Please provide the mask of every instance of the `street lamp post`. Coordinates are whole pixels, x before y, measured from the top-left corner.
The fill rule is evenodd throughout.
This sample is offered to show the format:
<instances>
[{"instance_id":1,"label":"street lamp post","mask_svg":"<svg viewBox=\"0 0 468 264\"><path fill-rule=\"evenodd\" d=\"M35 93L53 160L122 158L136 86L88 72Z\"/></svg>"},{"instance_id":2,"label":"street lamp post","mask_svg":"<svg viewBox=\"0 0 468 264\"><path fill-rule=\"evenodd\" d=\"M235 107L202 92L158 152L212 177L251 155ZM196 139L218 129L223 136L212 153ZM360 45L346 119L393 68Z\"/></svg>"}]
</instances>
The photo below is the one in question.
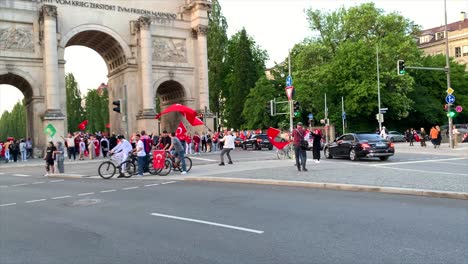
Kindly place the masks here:
<instances>
[{"instance_id":1,"label":"street lamp post","mask_svg":"<svg viewBox=\"0 0 468 264\"><path fill-rule=\"evenodd\" d=\"M447 89L449 89L451 85L450 80L450 75L449 54L448 38L447 27L447 15L446 0L444 0L445 23L444 36L445 34L446 61L446 65L447 85ZM454 147L452 139L453 138L452 131L453 122L452 117L451 118L449 114L448 116L448 120L449 140L449 144L450 148ZM447 113L449 113L451 108L451 104L449 102L448 104Z\"/></svg>"},{"instance_id":2,"label":"street lamp post","mask_svg":"<svg viewBox=\"0 0 468 264\"><path fill-rule=\"evenodd\" d=\"M379 54L378 45L377 43L376 50L377 69L377 80L378 98L378 117L379 131L383 130L382 129L381 106L380 87L380 83L379 64Z\"/></svg>"}]
</instances>

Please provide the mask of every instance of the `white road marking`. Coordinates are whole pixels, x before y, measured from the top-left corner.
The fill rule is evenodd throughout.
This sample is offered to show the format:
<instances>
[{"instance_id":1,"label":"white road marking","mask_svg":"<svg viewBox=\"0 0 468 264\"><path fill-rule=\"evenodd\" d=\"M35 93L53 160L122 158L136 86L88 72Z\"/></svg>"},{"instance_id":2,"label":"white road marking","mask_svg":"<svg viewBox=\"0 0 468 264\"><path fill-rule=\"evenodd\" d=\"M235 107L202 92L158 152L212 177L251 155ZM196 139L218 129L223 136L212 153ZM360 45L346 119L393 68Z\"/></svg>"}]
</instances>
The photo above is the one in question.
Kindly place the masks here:
<instances>
[{"instance_id":1,"label":"white road marking","mask_svg":"<svg viewBox=\"0 0 468 264\"><path fill-rule=\"evenodd\" d=\"M5 186L4 185L0 186L0 188L7 188L9 186Z\"/></svg>"},{"instance_id":2,"label":"white road marking","mask_svg":"<svg viewBox=\"0 0 468 264\"><path fill-rule=\"evenodd\" d=\"M169 181L171 182L166 182L160 183L163 185L167 184L176 183L176 181Z\"/></svg>"},{"instance_id":3,"label":"white road marking","mask_svg":"<svg viewBox=\"0 0 468 264\"><path fill-rule=\"evenodd\" d=\"M14 174L11 176L22 177L30 177L30 175L20 174Z\"/></svg>"},{"instance_id":4,"label":"white road marking","mask_svg":"<svg viewBox=\"0 0 468 264\"><path fill-rule=\"evenodd\" d=\"M59 197L54 197L50 199L54 199L52 200L58 199L70 198L73 196L63 196Z\"/></svg>"},{"instance_id":5,"label":"white road marking","mask_svg":"<svg viewBox=\"0 0 468 264\"><path fill-rule=\"evenodd\" d=\"M4 175L6 173L0 173L0 175Z\"/></svg>"},{"instance_id":6,"label":"white road marking","mask_svg":"<svg viewBox=\"0 0 468 264\"><path fill-rule=\"evenodd\" d=\"M10 203L8 204L1 204L0 207L11 206L12 205L16 205L16 203Z\"/></svg>"},{"instance_id":7,"label":"white road marking","mask_svg":"<svg viewBox=\"0 0 468 264\"><path fill-rule=\"evenodd\" d=\"M22 186L29 185L24 183L22 184L18 184L12 185L13 187Z\"/></svg>"},{"instance_id":8,"label":"white road marking","mask_svg":"<svg viewBox=\"0 0 468 264\"><path fill-rule=\"evenodd\" d=\"M410 171L418 172L429 173L436 174L453 175L457 175L468 176L468 174L458 173L443 172L431 171L424 170L410 169L399 168L389 167L380 166L380 168L391 169L395 170Z\"/></svg>"},{"instance_id":9,"label":"white road marking","mask_svg":"<svg viewBox=\"0 0 468 264\"><path fill-rule=\"evenodd\" d=\"M203 224L217 226L232 229L248 232L256 233L258 234L262 234L265 232L258 230L245 228L236 226L228 225L212 222L188 218L180 217L169 215L154 213L150 215L173 219L191 222L199 223Z\"/></svg>"},{"instance_id":10,"label":"white road marking","mask_svg":"<svg viewBox=\"0 0 468 264\"><path fill-rule=\"evenodd\" d=\"M122 190L128 190L140 188L137 186L135 187L130 187L122 188Z\"/></svg>"},{"instance_id":11,"label":"white road marking","mask_svg":"<svg viewBox=\"0 0 468 264\"><path fill-rule=\"evenodd\" d=\"M457 165L468 166L468 163L462 164L462 163L448 162L437 162L439 163L450 164Z\"/></svg>"},{"instance_id":12,"label":"white road marking","mask_svg":"<svg viewBox=\"0 0 468 264\"><path fill-rule=\"evenodd\" d=\"M105 193L118 191L116 190L104 190L106 191L101 191L101 193Z\"/></svg>"},{"instance_id":13,"label":"white road marking","mask_svg":"<svg viewBox=\"0 0 468 264\"><path fill-rule=\"evenodd\" d=\"M218 161L218 160L203 158L195 157L191 157L189 158L197 160L210 161Z\"/></svg>"},{"instance_id":14,"label":"white road marking","mask_svg":"<svg viewBox=\"0 0 468 264\"><path fill-rule=\"evenodd\" d=\"M34 182L31 184L41 184L46 182Z\"/></svg>"},{"instance_id":15,"label":"white road marking","mask_svg":"<svg viewBox=\"0 0 468 264\"><path fill-rule=\"evenodd\" d=\"M39 202L47 200L48 199L39 199L37 200L33 200L27 201L24 203L32 203Z\"/></svg>"},{"instance_id":16,"label":"white road marking","mask_svg":"<svg viewBox=\"0 0 468 264\"><path fill-rule=\"evenodd\" d=\"M80 196L93 195L94 193L95 192L92 192L88 193L83 193L77 195Z\"/></svg>"},{"instance_id":17,"label":"white road marking","mask_svg":"<svg viewBox=\"0 0 468 264\"><path fill-rule=\"evenodd\" d=\"M424 160L412 161L404 162L386 163L372 165L375 166L389 166L405 164L421 163L436 162L444 161L457 160L461 160L468 159L468 158L450 158L446 159L440 159Z\"/></svg>"},{"instance_id":18,"label":"white road marking","mask_svg":"<svg viewBox=\"0 0 468 264\"><path fill-rule=\"evenodd\" d=\"M65 181L62 179L60 180L56 180L48 181L51 183Z\"/></svg>"},{"instance_id":19,"label":"white road marking","mask_svg":"<svg viewBox=\"0 0 468 264\"><path fill-rule=\"evenodd\" d=\"M160 184L157 183L156 184L152 184L144 185L144 187L156 186Z\"/></svg>"}]
</instances>

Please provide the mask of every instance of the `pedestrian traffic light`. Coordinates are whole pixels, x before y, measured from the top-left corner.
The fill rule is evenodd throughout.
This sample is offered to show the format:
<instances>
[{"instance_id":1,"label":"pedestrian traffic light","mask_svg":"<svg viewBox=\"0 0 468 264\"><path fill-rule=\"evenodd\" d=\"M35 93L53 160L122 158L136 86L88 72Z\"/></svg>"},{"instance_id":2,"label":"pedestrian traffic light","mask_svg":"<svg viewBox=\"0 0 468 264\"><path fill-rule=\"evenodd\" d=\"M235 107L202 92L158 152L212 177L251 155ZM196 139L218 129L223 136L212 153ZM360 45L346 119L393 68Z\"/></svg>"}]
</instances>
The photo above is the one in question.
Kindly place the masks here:
<instances>
[{"instance_id":1,"label":"pedestrian traffic light","mask_svg":"<svg viewBox=\"0 0 468 264\"><path fill-rule=\"evenodd\" d=\"M453 110L450 110L447 114L448 117L453 118L456 116L457 112L456 111L452 109Z\"/></svg>"},{"instance_id":2,"label":"pedestrian traffic light","mask_svg":"<svg viewBox=\"0 0 468 264\"><path fill-rule=\"evenodd\" d=\"M113 103L112 104L116 106L114 108L113 106L113 111L118 112L116 113L121 113L121 101L120 99L118 100L113 101Z\"/></svg>"},{"instance_id":3,"label":"pedestrian traffic light","mask_svg":"<svg viewBox=\"0 0 468 264\"><path fill-rule=\"evenodd\" d=\"M299 117L300 115L300 102L296 101L295 100L293 109L294 115L295 117Z\"/></svg>"},{"instance_id":4,"label":"pedestrian traffic light","mask_svg":"<svg viewBox=\"0 0 468 264\"><path fill-rule=\"evenodd\" d=\"M406 73L405 68L405 61L403 60L398 60L397 65L397 71L398 75L404 75Z\"/></svg>"}]
</instances>

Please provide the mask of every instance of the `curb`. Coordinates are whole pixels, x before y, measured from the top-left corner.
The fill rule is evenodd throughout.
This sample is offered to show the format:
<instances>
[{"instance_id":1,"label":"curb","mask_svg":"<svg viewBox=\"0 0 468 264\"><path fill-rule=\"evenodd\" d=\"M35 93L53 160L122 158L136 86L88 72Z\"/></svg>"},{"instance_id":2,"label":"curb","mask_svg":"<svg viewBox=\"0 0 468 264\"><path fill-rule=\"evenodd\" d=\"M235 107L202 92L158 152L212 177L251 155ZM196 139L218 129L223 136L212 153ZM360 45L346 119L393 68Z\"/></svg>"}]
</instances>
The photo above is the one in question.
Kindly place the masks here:
<instances>
[{"instance_id":1,"label":"curb","mask_svg":"<svg viewBox=\"0 0 468 264\"><path fill-rule=\"evenodd\" d=\"M314 182L292 181L261 179L230 178L205 177L186 177L184 181L199 181L214 182L237 183L259 184L266 185L272 185L296 187L301 187L323 189L340 190L347 191L376 192L390 194L408 195L430 197L456 199L468 200L468 193L462 192L440 191L421 189L400 188L392 187L386 187L362 185L347 184Z\"/></svg>"},{"instance_id":2,"label":"curb","mask_svg":"<svg viewBox=\"0 0 468 264\"><path fill-rule=\"evenodd\" d=\"M68 174L64 173L66 174L50 174L46 177L53 178L87 178L90 176L75 174Z\"/></svg>"}]
</instances>

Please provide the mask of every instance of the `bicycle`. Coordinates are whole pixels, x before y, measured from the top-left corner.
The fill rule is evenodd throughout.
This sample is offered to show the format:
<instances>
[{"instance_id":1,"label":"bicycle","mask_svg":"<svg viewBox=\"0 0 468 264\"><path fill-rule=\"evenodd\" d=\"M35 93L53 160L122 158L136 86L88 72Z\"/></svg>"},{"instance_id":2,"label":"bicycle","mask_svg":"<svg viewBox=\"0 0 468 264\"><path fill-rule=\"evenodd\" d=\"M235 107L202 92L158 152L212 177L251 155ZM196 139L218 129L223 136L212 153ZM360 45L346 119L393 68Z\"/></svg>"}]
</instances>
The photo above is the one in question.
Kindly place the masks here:
<instances>
[{"instance_id":1,"label":"bicycle","mask_svg":"<svg viewBox=\"0 0 468 264\"><path fill-rule=\"evenodd\" d=\"M98 175L104 179L108 179L112 178L115 174L117 169L119 170L119 174L126 178L129 178L136 174L137 170L137 168L133 160L134 159L134 155L130 153L126 160L122 162L116 166L116 162L119 160L116 160L115 156L111 155L110 156L110 160L102 162L98 168ZM124 170L125 167L125 172Z\"/></svg>"},{"instance_id":2,"label":"bicycle","mask_svg":"<svg viewBox=\"0 0 468 264\"><path fill-rule=\"evenodd\" d=\"M276 153L278 158L278 159L282 160L283 159L292 159L294 154L292 148L291 144L290 144L281 149L277 149Z\"/></svg>"},{"instance_id":3,"label":"bicycle","mask_svg":"<svg viewBox=\"0 0 468 264\"><path fill-rule=\"evenodd\" d=\"M181 161L180 159L176 161L175 159L176 157L177 156L173 155L167 151L166 150L166 155L163 168L157 169L157 174L161 176L167 176L172 170L176 171L180 171L182 170ZM188 173L192 167L192 160L188 157L184 157L184 158L186 165L186 170Z\"/></svg>"}]
</instances>

